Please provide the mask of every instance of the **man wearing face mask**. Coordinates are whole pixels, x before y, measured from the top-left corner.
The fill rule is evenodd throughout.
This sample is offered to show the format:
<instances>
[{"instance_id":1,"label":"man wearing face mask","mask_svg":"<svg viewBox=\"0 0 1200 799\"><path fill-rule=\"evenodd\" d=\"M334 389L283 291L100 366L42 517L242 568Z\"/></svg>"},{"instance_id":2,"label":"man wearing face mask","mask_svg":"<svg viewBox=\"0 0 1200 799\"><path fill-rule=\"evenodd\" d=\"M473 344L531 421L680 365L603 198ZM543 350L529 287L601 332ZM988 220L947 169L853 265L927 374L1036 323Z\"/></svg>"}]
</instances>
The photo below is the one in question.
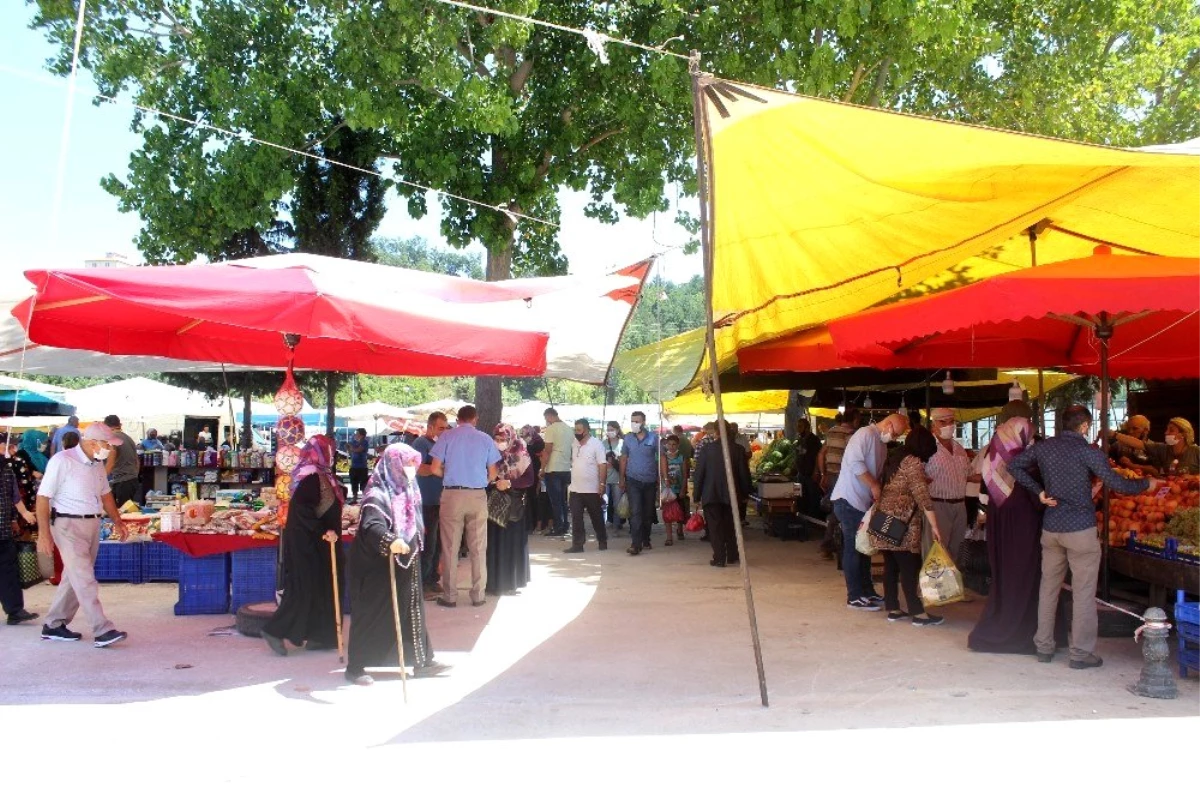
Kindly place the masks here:
<instances>
[{"instance_id":1,"label":"man wearing face mask","mask_svg":"<svg viewBox=\"0 0 1200 799\"><path fill-rule=\"evenodd\" d=\"M1094 653L1098 632L1098 620L1095 596L1102 551L1097 532L1091 479L1094 475L1112 490L1128 495L1137 495L1158 485L1160 481L1150 479L1130 480L1119 476L1110 468L1105 452L1088 444L1092 418L1090 410L1076 404L1065 410L1062 433L1027 448L1009 463L1008 470L1012 477L1046 506L1042 524L1042 559L1037 632L1034 639L1039 662L1051 663L1055 650L1055 622L1060 591L1068 566L1072 575L1072 621L1070 647L1070 667L1075 670L1102 666L1102 659ZM1041 483L1033 475L1040 472Z\"/></svg>"},{"instance_id":2,"label":"man wearing face mask","mask_svg":"<svg viewBox=\"0 0 1200 799\"><path fill-rule=\"evenodd\" d=\"M971 460L967 452L954 438L956 427L954 410L947 408L934 408L930 415L930 429L938 440L938 449L925 466L926 474L930 481L929 489L943 544L951 558L958 562L960 548L967 532L966 489L972 470ZM933 542L932 528L926 523L922 538L922 559L928 554Z\"/></svg>"},{"instance_id":3,"label":"man wearing face mask","mask_svg":"<svg viewBox=\"0 0 1200 799\"><path fill-rule=\"evenodd\" d=\"M584 521L585 510L591 519L600 551L608 549L607 535L601 507L601 493L606 482L608 465L603 446L591 435L590 424L587 419L578 419L574 425L574 441L572 445L572 467L569 503L572 521L572 545L563 551L568 554L583 553L586 540Z\"/></svg>"},{"instance_id":4,"label":"man wearing face mask","mask_svg":"<svg viewBox=\"0 0 1200 799\"><path fill-rule=\"evenodd\" d=\"M855 544L856 533L864 516L881 495L880 478L887 454L886 445L908 431L908 420L900 414L892 414L876 423L866 425L851 436L844 451L836 483L831 496L834 511L843 530L843 544L842 567L847 589L847 607L854 610L879 611L884 598L875 591L871 574L871 559L857 551Z\"/></svg>"},{"instance_id":5,"label":"man wearing face mask","mask_svg":"<svg viewBox=\"0 0 1200 799\"><path fill-rule=\"evenodd\" d=\"M443 485L442 477L433 474L431 451L438 439L448 428L448 417L438 410L428 416L425 432L410 446L422 455L422 463L417 472L417 482L421 498L424 527L424 541L421 553L422 584L427 599L434 599L442 591L438 575L441 556L439 525L440 508Z\"/></svg>"},{"instance_id":6,"label":"man wearing face mask","mask_svg":"<svg viewBox=\"0 0 1200 799\"><path fill-rule=\"evenodd\" d=\"M658 436L645 429L645 414L637 410L631 416L630 433L625 436L619 463L621 471L620 488L629 496L630 512L630 523L632 543L627 552L631 555L638 555L645 549L651 548L650 536L651 518L657 497L659 464Z\"/></svg>"},{"instance_id":7,"label":"man wearing face mask","mask_svg":"<svg viewBox=\"0 0 1200 799\"><path fill-rule=\"evenodd\" d=\"M77 612L81 610L92 629L95 647L103 648L125 639L127 634L118 630L106 616L99 600L99 586L93 570L99 547L99 529L102 508L112 520L117 534L124 538L124 526L107 479L105 464L113 447L125 445L106 424L93 423L84 430L78 445L57 453L50 459L38 491L36 511L39 530L39 551L49 555L51 540L59 548L64 566L63 575L42 630L42 639L56 641L79 641L83 636L66 628Z\"/></svg>"}]
</instances>

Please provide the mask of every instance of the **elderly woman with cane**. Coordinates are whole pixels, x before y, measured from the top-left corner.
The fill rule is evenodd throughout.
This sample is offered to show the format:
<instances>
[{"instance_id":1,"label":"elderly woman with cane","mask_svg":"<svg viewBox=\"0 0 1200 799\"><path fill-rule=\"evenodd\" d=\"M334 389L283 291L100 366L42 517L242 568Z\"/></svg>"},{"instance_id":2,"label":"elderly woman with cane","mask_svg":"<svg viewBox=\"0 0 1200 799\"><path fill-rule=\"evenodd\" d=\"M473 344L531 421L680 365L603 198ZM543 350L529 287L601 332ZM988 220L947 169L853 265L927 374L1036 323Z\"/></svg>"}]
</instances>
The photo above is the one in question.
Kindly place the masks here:
<instances>
[{"instance_id":1,"label":"elderly woman with cane","mask_svg":"<svg viewBox=\"0 0 1200 799\"><path fill-rule=\"evenodd\" d=\"M287 520L282 536L284 578L282 599L275 613L263 628L262 637L275 654L287 655L286 641L311 650L332 649L338 644L340 623L335 602L335 582L339 582L343 566L336 544L340 537L344 491L333 471L335 452L333 440L323 434L311 438L302 449L298 464L292 473L292 493Z\"/></svg>"},{"instance_id":2,"label":"elderly woman with cane","mask_svg":"<svg viewBox=\"0 0 1200 799\"><path fill-rule=\"evenodd\" d=\"M415 677L435 676L448 668L434 661L425 621L419 556L424 545L424 526L416 472L422 461L421 454L404 443L391 444L379 458L365 490L357 535L351 549L351 600L354 611L345 679L359 685L371 685L375 680L364 670L388 666L413 667ZM397 647L398 638L403 640L403 649Z\"/></svg>"}]
</instances>

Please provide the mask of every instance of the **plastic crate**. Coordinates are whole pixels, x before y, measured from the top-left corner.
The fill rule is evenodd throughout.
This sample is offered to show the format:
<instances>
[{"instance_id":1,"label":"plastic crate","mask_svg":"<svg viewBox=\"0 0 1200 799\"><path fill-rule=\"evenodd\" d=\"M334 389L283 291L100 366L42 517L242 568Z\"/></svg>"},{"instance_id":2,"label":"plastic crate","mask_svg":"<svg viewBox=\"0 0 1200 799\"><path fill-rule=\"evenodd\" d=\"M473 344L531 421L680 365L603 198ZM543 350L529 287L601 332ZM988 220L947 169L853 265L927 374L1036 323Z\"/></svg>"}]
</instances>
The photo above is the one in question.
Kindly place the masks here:
<instances>
[{"instance_id":1,"label":"plastic crate","mask_svg":"<svg viewBox=\"0 0 1200 799\"><path fill-rule=\"evenodd\" d=\"M1193 672L1200 672L1200 649L1196 643L1192 642L1188 642L1180 637L1179 642L1178 653L1179 673L1181 677L1187 678L1189 670Z\"/></svg>"},{"instance_id":2,"label":"plastic crate","mask_svg":"<svg viewBox=\"0 0 1200 799\"><path fill-rule=\"evenodd\" d=\"M142 566L143 562L143 545L136 543L100 542L95 563L95 578L101 582L120 582L139 583L143 582Z\"/></svg>"},{"instance_id":3,"label":"plastic crate","mask_svg":"<svg viewBox=\"0 0 1200 799\"><path fill-rule=\"evenodd\" d=\"M177 582L179 578L180 564L182 553L173 547L157 541L153 541L144 544L142 571L142 577L144 582L159 581Z\"/></svg>"},{"instance_id":4,"label":"plastic crate","mask_svg":"<svg viewBox=\"0 0 1200 799\"><path fill-rule=\"evenodd\" d=\"M178 600L174 607L175 615L223 614L229 611L229 558L226 553L198 558L181 555L179 562Z\"/></svg>"},{"instance_id":5,"label":"plastic crate","mask_svg":"<svg viewBox=\"0 0 1200 799\"><path fill-rule=\"evenodd\" d=\"M1184 591L1178 589L1174 612L1175 623L1180 636L1194 643L1200 642L1200 602L1186 602L1186 595Z\"/></svg>"},{"instance_id":6,"label":"plastic crate","mask_svg":"<svg viewBox=\"0 0 1200 799\"><path fill-rule=\"evenodd\" d=\"M230 612L235 613L242 606L250 603L271 601L275 600L277 562L278 552L276 547L259 548L240 550L230 554Z\"/></svg>"}]
</instances>

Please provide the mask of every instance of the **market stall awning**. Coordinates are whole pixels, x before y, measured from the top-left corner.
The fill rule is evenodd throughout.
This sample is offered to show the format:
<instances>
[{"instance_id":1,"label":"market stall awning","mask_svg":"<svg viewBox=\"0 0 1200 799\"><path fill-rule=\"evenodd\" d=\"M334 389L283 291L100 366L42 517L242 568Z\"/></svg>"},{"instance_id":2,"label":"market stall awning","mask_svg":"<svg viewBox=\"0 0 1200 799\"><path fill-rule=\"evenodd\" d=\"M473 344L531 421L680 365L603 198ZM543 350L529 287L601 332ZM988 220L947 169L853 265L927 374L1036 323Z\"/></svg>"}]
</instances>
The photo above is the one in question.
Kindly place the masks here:
<instances>
[{"instance_id":1,"label":"market stall awning","mask_svg":"<svg viewBox=\"0 0 1200 799\"><path fill-rule=\"evenodd\" d=\"M726 414L783 412L787 406L790 392L785 390L762 391L722 393L723 407ZM711 394L707 396L697 388L663 404L664 413L673 416L682 415L703 416L709 419L716 419L716 410L715 401Z\"/></svg>"},{"instance_id":2,"label":"market stall awning","mask_svg":"<svg viewBox=\"0 0 1200 799\"><path fill-rule=\"evenodd\" d=\"M872 366L930 368L1006 366L1014 365L1057 367L1079 374L1100 374L1102 349L1096 335L1097 325L1111 324L1108 367L1112 376L1155 378L1200 376L1200 259L1113 255L1103 251L1090 257L1052 264L1002 275L945 293L872 309L829 323L829 329L841 355Z\"/></svg>"},{"instance_id":3,"label":"market stall awning","mask_svg":"<svg viewBox=\"0 0 1200 799\"><path fill-rule=\"evenodd\" d=\"M988 272L1031 267L1029 230L1035 227L1038 263L1086 256L1097 242L1109 242L1121 251L1187 257L1200 256L1200 156L1108 148L976 127L809 98L758 87L708 79L702 108L713 137L714 309L737 347L758 343L870 307L920 282L942 274L943 287Z\"/></svg>"}]
</instances>

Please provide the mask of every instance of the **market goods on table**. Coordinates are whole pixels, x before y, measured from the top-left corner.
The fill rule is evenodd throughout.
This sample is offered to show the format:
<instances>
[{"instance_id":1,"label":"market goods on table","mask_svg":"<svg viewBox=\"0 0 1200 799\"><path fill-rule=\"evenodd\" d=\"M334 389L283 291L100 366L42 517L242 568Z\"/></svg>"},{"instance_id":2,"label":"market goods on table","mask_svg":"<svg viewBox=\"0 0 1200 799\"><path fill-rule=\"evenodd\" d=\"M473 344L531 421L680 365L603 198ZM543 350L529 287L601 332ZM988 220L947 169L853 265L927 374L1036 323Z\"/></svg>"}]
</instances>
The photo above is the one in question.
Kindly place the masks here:
<instances>
[{"instance_id":1,"label":"market goods on table","mask_svg":"<svg viewBox=\"0 0 1200 799\"><path fill-rule=\"evenodd\" d=\"M790 475L795 469L795 448L793 442L785 438L780 438L773 441L760 453L754 453L751 457L751 467L757 477L767 474L775 474ZM756 464L755 457L761 455Z\"/></svg>"},{"instance_id":2,"label":"market goods on table","mask_svg":"<svg viewBox=\"0 0 1200 799\"><path fill-rule=\"evenodd\" d=\"M1158 488L1133 496L1112 493L1109 504L1109 545L1115 547L1128 547L1143 553L1181 560L1196 560L1200 554L1200 476L1186 475L1167 477ZM1129 477L1142 476L1131 470L1118 468L1116 472ZM1102 524L1103 514L1097 510L1097 524Z\"/></svg>"}]
</instances>

